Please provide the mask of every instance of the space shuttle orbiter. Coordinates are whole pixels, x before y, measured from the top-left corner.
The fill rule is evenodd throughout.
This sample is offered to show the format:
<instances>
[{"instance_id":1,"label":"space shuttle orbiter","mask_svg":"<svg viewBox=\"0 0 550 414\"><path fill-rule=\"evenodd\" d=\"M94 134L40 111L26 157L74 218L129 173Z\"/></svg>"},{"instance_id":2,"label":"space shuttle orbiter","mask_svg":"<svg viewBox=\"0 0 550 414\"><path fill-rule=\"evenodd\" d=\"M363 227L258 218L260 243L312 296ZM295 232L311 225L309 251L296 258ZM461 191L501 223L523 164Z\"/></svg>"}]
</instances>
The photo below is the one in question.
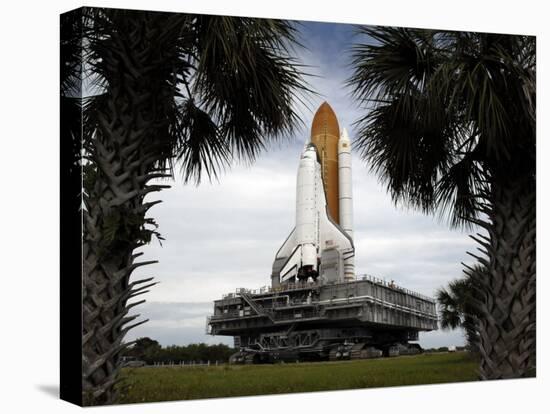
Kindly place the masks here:
<instances>
[{"instance_id":1,"label":"space shuttle orbiter","mask_svg":"<svg viewBox=\"0 0 550 414\"><path fill-rule=\"evenodd\" d=\"M296 196L296 222L295 227L276 254L272 274L272 283L274 287L284 282L302 280L321 279L328 282L348 281L355 278L354 263L355 252L352 235L353 202L351 184L351 150L350 140L345 129L340 133L337 119L330 105L324 101L313 118L311 136L311 142L306 144L300 158L297 177Z\"/></svg>"}]
</instances>

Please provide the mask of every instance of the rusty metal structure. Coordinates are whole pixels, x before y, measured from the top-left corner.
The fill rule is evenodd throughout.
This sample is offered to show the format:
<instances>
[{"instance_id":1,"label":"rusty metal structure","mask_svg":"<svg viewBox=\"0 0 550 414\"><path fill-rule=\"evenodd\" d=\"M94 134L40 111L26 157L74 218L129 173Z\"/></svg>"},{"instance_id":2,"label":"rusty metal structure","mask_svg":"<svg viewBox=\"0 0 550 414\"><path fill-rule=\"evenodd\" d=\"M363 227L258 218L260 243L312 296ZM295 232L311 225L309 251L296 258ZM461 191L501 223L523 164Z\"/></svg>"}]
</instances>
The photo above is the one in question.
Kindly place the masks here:
<instances>
[{"instance_id":1,"label":"rusty metal structure","mask_svg":"<svg viewBox=\"0 0 550 414\"><path fill-rule=\"evenodd\" d=\"M337 118L332 108L327 102L323 102L314 116L311 128L311 143L316 146L319 156L321 164L322 177L329 211L331 218L339 225L339 203L338 144L340 137L340 131Z\"/></svg>"}]
</instances>

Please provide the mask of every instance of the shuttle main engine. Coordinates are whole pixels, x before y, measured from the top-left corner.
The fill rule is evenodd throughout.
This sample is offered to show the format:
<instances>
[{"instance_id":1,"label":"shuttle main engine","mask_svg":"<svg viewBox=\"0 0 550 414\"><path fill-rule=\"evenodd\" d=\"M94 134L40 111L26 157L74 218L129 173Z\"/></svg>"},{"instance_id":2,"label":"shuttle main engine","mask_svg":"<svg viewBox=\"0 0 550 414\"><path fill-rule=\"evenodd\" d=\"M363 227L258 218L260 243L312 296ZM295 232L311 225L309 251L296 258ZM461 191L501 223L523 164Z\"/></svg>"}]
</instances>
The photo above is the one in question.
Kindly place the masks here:
<instances>
[{"instance_id":1,"label":"shuttle main engine","mask_svg":"<svg viewBox=\"0 0 550 414\"><path fill-rule=\"evenodd\" d=\"M240 351L231 358L232 363L254 363L287 360L352 359L415 353L420 351L418 344L408 343L418 339L418 332L437 329L437 316L433 299L370 276L356 277L354 265L352 171L350 139L345 129L340 133L337 117L328 103L324 102L317 111L312 122L311 141L305 145L299 160L296 188L295 226L277 252L272 267L271 286L255 291L240 289L214 302L214 314L207 321L208 333L215 335L231 335Z\"/></svg>"}]
</instances>

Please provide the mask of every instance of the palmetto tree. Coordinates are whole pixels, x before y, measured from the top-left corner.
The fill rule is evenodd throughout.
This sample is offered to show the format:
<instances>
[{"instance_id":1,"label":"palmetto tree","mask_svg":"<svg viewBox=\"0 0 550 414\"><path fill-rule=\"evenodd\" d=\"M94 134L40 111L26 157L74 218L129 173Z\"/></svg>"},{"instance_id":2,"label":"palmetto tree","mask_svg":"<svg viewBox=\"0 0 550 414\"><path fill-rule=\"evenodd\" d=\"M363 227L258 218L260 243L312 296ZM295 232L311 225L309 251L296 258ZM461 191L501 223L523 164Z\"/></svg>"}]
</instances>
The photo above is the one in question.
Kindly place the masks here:
<instances>
[{"instance_id":1,"label":"palmetto tree","mask_svg":"<svg viewBox=\"0 0 550 414\"><path fill-rule=\"evenodd\" d=\"M353 50L354 73L348 81L366 114L358 121L359 133L357 147L363 157L386 184L395 201L405 203L428 213L438 212L449 217L451 225L481 226L483 233L473 237L479 244L480 255L473 255L485 271L468 269L477 284L476 304L479 314L475 321L480 337L479 350L481 355L480 378L487 379L519 377L532 374L535 366L535 111L535 41L534 37L390 28L360 28L364 41L358 41Z\"/></svg>"},{"instance_id":2,"label":"palmetto tree","mask_svg":"<svg viewBox=\"0 0 550 414\"><path fill-rule=\"evenodd\" d=\"M460 328L464 329L466 340L471 352L478 352L479 339L479 335L475 321L479 314L476 309L474 296L477 289L474 278L470 273L464 278L460 279L456 279L450 282L447 288L440 288L436 293L436 298L438 303L440 320L440 325L442 329L455 329ZM479 266L475 266L476 272L481 272L484 270Z\"/></svg>"},{"instance_id":3,"label":"palmetto tree","mask_svg":"<svg viewBox=\"0 0 550 414\"><path fill-rule=\"evenodd\" d=\"M121 352L124 348L123 338L128 330L144 321L134 323L138 315L129 315L130 308L142 302L127 303L153 285L152 278L130 281L131 274L137 267L153 263L136 261L135 249L147 243L156 235L156 222L145 214L157 201L146 200L147 195L165 188L157 179L170 178L178 161L185 182L211 178L235 159L253 160L269 141L290 133L299 120L295 108L296 101L309 91L299 67L292 56L293 47L297 45L295 27L286 21L86 8L81 10L84 64L85 75L93 87L91 94L83 102L84 192L83 285L83 401L86 405L111 403L115 401Z\"/></svg>"}]
</instances>

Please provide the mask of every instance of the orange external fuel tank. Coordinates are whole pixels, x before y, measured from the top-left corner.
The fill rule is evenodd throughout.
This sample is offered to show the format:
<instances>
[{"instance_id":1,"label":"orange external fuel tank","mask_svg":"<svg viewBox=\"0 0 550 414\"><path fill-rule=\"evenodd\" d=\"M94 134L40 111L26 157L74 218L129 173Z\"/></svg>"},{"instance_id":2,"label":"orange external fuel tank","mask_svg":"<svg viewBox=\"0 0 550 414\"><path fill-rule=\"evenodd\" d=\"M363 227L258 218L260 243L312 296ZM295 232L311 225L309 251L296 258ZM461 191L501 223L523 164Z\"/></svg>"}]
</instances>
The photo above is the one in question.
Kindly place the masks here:
<instances>
[{"instance_id":1,"label":"orange external fuel tank","mask_svg":"<svg viewBox=\"0 0 550 414\"><path fill-rule=\"evenodd\" d=\"M316 147L320 158L322 171L322 177L327 200L329 213L334 222L339 223L339 189L338 166L338 143L340 135L338 122L335 113L329 104L325 101L318 109L312 121L311 134L311 141Z\"/></svg>"}]
</instances>

